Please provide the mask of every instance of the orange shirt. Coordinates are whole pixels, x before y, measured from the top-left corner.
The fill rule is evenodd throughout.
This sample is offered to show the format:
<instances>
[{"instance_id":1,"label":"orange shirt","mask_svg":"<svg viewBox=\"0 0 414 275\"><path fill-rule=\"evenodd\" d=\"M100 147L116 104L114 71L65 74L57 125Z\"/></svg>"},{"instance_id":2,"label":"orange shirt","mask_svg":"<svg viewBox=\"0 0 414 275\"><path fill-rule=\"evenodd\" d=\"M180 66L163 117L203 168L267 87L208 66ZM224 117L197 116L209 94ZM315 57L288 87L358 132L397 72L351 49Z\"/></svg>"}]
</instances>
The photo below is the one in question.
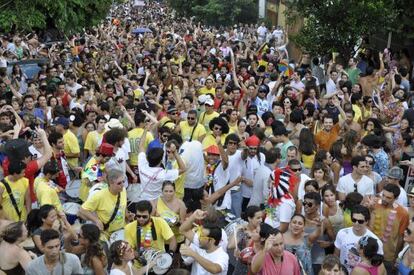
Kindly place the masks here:
<instances>
[{"instance_id":1,"label":"orange shirt","mask_svg":"<svg viewBox=\"0 0 414 275\"><path fill-rule=\"evenodd\" d=\"M336 123L333 127L330 132L326 132L325 130L322 130L317 133L315 137L315 142L317 146L318 144L319 149L323 149L327 151L329 151L333 143L338 139L340 128L339 123Z\"/></svg>"},{"instance_id":2,"label":"orange shirt","mask_svg":"<svg viewBox=\"0 0 414 275\"><path fill-rule=\"evenodd\" d=\"M396 259L398 251L397 249L405 230L409 224L409 216L407 210L402 206L395 203L392 208L385 208L381 203L377 203L371 215L371 229L376 236L381 239L383 243L384 259L387 261L393 261Z\"/></svg>"}]
</instances>

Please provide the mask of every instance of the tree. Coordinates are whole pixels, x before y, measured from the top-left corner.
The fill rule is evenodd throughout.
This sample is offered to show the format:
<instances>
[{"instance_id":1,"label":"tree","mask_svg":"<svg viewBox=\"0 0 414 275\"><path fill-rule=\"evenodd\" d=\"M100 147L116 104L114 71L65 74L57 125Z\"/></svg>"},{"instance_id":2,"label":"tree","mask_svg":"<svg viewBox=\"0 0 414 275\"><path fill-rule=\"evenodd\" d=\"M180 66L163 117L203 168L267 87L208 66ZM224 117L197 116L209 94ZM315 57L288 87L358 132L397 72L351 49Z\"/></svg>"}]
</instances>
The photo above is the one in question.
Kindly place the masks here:
<instances>
[{"instance_id":1,"label":"tree","mask_svg":"<svg viewBox=\"0 0 414 275\"><path fill-rule=\"evenodd\" d=\"M298 34L290 38L303 50L316 55L323 55L334 51L340 53L344 58L348 58L353 54L354 48L360 38L364 36L369 36L385 29L390 28L397 15L397 10L394 6L392 0L316 0L291 0L287 3L288 17L291 21L300 18L304 18L304 25Z\"/></svg>"},{"instance_id":2,"label":"tree","mask_svg":"<svg viewBox=\"0 0 414 275\"><path fill-rule=\"evenodd\" d=\"M112 4L113 0L29 0L6 0L4 4L0 6L0 29L7 31L15 30L18 31L31 31L34 29L42 29L55 28L65 33L71 33L98 24L102 19L106 17Z\"/></svg>"},{"instance_id":3,"label":"tree","mask_svg":"<svg viewBox=\"0 0 414 275\"><path fill-rule=\"evenodd\" d=\"M170 6L176 11L179 16L186 16L188 17L195 16L196 20L200 21L208 25L223 26L231 25L237 23L251 23L257 21L258 11L257 1L253 0L228 0L224 1L220 0L169 0Z\"/></svg>"}]
</instances>

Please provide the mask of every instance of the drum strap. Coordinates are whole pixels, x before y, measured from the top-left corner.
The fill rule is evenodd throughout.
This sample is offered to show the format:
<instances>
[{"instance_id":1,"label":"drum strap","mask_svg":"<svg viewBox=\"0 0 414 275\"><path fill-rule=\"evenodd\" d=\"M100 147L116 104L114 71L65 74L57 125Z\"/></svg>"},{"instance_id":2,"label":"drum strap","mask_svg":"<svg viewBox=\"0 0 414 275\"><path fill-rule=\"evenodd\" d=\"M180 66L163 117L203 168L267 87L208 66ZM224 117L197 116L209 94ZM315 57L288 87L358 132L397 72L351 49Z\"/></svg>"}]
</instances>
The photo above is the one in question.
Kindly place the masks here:
<instances>
[{"instance_id":1,"label":"drum strap","mask_svg":"<svg viewBox=\"0 0 414 275\"><path fill-rule=\"evenodd\" d=\"M192 131L191 134L189 141L190 143L192 141L193 137L195 131L198 126L198 122L196 120L196 125L194 126Z\"/></svg>"},{"instance_id":2,"label":"drum strap","mask_svg":"<svg viewBox=\"0 0 414 275\"><path fill-rule=\"evenodd\" d=\"M118 195L116 204L113 212L108 222L104 224L104 230L106 231L109 227L110 223L114 220L119 208L120 202L120 194L121 196L120 192Z\"/></svg>"},{"instance_id":3,"label":"drum strap","mask_svg":"<svg viewBox=\"0 0 414 275\"><path fill-rule=\"evenodd\" d=\"M137 223L137 231L136 236L137 246L137 250L138 254L140 252L141 242L141 226L138 226L138 220ZM151 217L151 229L152 241L156 241L157 240L157 236L155 228L154 222Z\"/></svg>"},{"instance_id":4,"label":"drum strap","mask_svg":"<svg viewBox=\"0 0 414 275\"><path fill-rule=\"evenodd\" d=\"M13 206L17 214L18 214L19 220L21 219L21 215L22 213L19 209L17 203L13 194L10 186L5 179L1 180L1 181L5 187L9 196Z\"/></svg>"}]
</instances>

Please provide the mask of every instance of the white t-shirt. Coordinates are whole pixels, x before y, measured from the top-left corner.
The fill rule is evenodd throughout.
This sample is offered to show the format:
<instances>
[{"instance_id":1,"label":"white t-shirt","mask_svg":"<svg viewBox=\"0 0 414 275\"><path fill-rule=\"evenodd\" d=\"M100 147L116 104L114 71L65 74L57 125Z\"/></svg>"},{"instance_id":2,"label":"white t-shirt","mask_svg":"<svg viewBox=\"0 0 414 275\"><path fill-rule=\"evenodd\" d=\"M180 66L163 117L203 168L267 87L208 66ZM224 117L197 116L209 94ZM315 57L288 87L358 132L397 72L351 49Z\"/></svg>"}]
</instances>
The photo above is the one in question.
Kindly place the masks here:
<instances>
[{"instance_id":1,"label":"white t-shirt","mask_svg":"<svg viewBox=\"0 0 414 275\"><path fill-rule=\"evenodd\" d=\"M272 172L273 171L266 166L261 166L257 171L254 178L253 190L248 206L253 205L260 206L260 204L263 204L268 197L269 193L269 190L268 185L270 176Z\"/></svg>"},{"instance_id":2,"label":"white t-shirt","mask_svg":"<svg viewBox=\"0 0 414 275\"><path fill-rule=\"evenodd\" d=\"M227 170L229 171L229 173L230 183L237 179L242 173L242 168L244 163L242 159L241 158L241 152L242 151L238 150L232 155L228 155L229 162ZM240 189L240 186L236 186L230 189L232 191L236 191Z\"/></svg>"},{"instance_id":3,"label":"white t-shirt","mask_svg":"<svg viewBox=\"0 0 414 275\"><path fill-rule=\"evenodd\" d=\"M224 187L228 182L229 184L229 173L228 166L226 170L223 169L222 161L221 163L215 168L214 173L213 183L215 192L220 189ZM231 194L229 189L225 194L222 202L220 206L219 206L217 201L215 204L215 208L218 210L231 209Z\"/></svg>"},{"instance_id":4,"label":"white t-shirt","mask_svg":"<svg viewBox=\"0 0 414 275\"><path fill-rule=\"evenodd\" d=\"M301 174L300 177L300 182L298 188L298 199L303 201L305 193L305 184L308 180L312 179L310 177L305 174Z\"/></svg>"},{"instance_id":5,"label":"white t-shirt","mask_svg":"<svg viewBox=\"0 0 414 275\"><path fill-rule=\"evenodd\" d=\"M75 82L73 86L66 85L66 89L70 94L72 97L76 97L76 93L79 88L82 88L82 84L81 86L80 84Z\"/></svg>"},{"instance_id":6,"label":"white t-shirt","mask_svg":"<svg viewBox=\"0 0 414 275\"><path fill-rule=\"evenodd\" d=\"M227 275L229 261L229 257L227 253L219 246L215 251L211 253L207 253L206 250L202 249L192 243L189 248L193 249L198 254L202 257L212 262L221 266L221 272L216 274L223 275ZM185 264L188 265L192 264L191 275L208 275L212 274L203 268L200 264L190 257L186 257L184 261Z\"/></svg>"},{"instance_id":7,"label":"white t-shirt","mask_svg":"<svg viewBox=\"0 0 414 275\"><path fill-rule=\"evenodd\" d=\"M166 170L160 167L150 167L144 152L140 152L138 156L139 176L140 176L142 192L140 197L137 201L145 200L149 200L149 201L157 199L162 193L162 185L164 181L175 181L179 175L179 171L176 169L172 169Z\"/></svg>"},{"instance_id":8,"label":"white t-shirt","mask_svg":"<svg viewBox=\"0 0 414 275\"><path fill-rule=\"evenodd\" d=\"M356 183L352 177L352 173L351 173L341 177L340 176L337 187L337 192L348 194L355 191L354 184ZM359 181L357 183L357 192L364 196L369 195L374 195L374 184L372 180L368 177L364 175L363 175Z\"/></svg>"},{"instance_id":9,"label":"white t-shirt","mask_svg":"<svg viewBox=\"0 0 414 275\"><path fill-rule=\"evenodd\" d=\"M243 161L242 169L242 176L248 179L253 180L254 180L255 175L260 166L264 165L265 161L265 157L263 153L260 153L260 162L257 157L258 156L250 157L249 155L245 161ZM253 188L244 184L241 185L242 196L245 198L250 198L253 191Z\"/></svg>"},{"instance_id":10,"label":"white t-shirt","mask_svg":"<svg viewBox=\"0 0 414 275\"><path fill-rule=\"evenodd\" d=\"M378 245L379 245L377 253L383 255L383 243L374 233L367 229L364 235L360 236L355 235L351 227L340 229L337 235L334 243L335 247L340 250L340 262L348 269L349 273L355 265L356 266L359 263L361 259L355 252L357 249L357 245L360 238L367 236L374 238L378 241Z\"/></svg>"},{"instance_id":11,"label":"white t-shirt","mask_svg":"<svg viewBox=\"0 0 414 275\"><path fill-rule=\"evenodd\" d=\"M328 96L336 92L337 88L336 90L336 85L334 81L333 81L330 77L326 83L326 95L328 95Z\"/></svg>"},{"instance_id":12,"label":"white t-shirt","mask_svg":"<svg viewBox=\"0 0 414 275\"><path fill-rule=\"evenodd\" d=\"M123 146L119 148L115 154L115 156L110 159L106 165L107 169L115 169L113 168L123 171L126 175L126 168L127 162L129 159L130 148L130 144L128 139L125 139ZM126 188L128 185L128 179L126 176L125 178L124 184Z\"/></svg>"},{"instance_id":13,"label":"white t-shirt","mask_svg":"<svg viewBox=\"0 0 414 275\"><path fill-rule=\"evenodd\" d=\"M184 183L185 188L197 189L202 187L204 184L204 160L202 144L198 141L186 141L180 146L179 153L184 162L186 167L185 178L185 185Z\"/></svg>"},{"instance_id":14,"label":"white t-shirt","mask_svg":"<svg viewBox=\"0 0 414 275\"><path fill-rule=\"evenodd\" d=\"M300 90L304 90L305 89L305 85L300 81L294 82L296 81L291 81L290 84L291 87L296 89L300 91Z\"/></svg>"},{"instance_id":15,"label":"white t-shirt","mask_svg":"<svg viewBox=\"0 0 414 275\"><path fill-rule=\"evenodd\" d=\"M270 214L266 216L265 222L275 228L279 228L281 223L289 223L295 211L295 207L296 207L295 203L293 199L289 199L283 198L281 200L281 204Z\"/></svg>"}]
</instances>

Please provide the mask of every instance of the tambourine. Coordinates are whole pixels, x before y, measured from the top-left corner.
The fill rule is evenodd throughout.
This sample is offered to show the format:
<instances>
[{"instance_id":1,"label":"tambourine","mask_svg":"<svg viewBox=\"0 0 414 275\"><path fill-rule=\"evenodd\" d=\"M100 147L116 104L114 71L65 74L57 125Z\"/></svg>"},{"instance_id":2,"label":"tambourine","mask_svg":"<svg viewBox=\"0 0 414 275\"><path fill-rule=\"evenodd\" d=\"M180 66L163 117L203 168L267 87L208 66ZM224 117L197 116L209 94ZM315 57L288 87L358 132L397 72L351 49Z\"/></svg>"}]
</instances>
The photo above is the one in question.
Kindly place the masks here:
<instances>
[{"instance_id":1,"label":"tambourine","mask_svg":"<svg viewBox=\"0 0 414 275\"><path fill-rule=\"evenodd\" d=\"M153 261L155 261L155 265L152 269L153 272L157 274L164 274L168 271L172 264L173 260L172 256L170 254L163 252L157 251L153 249L148 249L143 252L143 256L148 264Z\"/></svg>"}]
</instances>

